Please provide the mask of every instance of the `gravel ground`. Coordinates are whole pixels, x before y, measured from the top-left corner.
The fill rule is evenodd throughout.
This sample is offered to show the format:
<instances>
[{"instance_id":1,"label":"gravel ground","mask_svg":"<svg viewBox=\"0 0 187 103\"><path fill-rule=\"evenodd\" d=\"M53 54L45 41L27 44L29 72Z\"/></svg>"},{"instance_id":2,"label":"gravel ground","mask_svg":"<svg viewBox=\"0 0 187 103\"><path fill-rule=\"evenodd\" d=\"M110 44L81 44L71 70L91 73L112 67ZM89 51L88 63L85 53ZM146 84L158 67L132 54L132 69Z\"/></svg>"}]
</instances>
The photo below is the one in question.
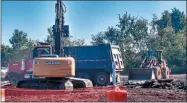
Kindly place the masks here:
<instances>
[{"instance_id":1,"label":"gravel ground","mask_svg":"<svg viewBox=\"0 0 187 103\"><path fill-rule=\"evenodd\" d=\"M37 90L27 89L23 89L12 87L2 87L6 89L5 95L5 101L8 102L56 102L54 101L59 102L106 102L107 100L107 98L106 93L114 88L112 87L98 87L82 89L77 89L72 91L58 90ZM127 91L128 96L127 100L130 102L186 102L187 96L185 91L176 89L171 90L154 88L129 88L121 87L121 90L123 90ZM177 80L186 79L185 75L175 75L170 77L174 78Z\"/></svg>"},{"instance_id":2,"label":"gravel ground","mask_svg":"<svg viewBox=\"0 0 187 103\"><path fill-rule=\"evenodd\" d=\"M5 97L6 102L50 102L74 102L105 102L107 101L107 97L106 95L107 91L112 90L112 87L98 87L85 89L81 89L70 91L58 90L60 91L52 90L44 90L46 91L38 90L20 89L16 89L12 87L11 88L7 88L6 95L6 99ZM162 102L185 102L186 100L186 93L184 92L172 90L152 89L148 89L136 88L138 89L132 88L127 88L121 87L121 90L126 90L128 94L128 99L126 99L130 102L153 102L157 101Z\"/></svg>"}]
</instances>

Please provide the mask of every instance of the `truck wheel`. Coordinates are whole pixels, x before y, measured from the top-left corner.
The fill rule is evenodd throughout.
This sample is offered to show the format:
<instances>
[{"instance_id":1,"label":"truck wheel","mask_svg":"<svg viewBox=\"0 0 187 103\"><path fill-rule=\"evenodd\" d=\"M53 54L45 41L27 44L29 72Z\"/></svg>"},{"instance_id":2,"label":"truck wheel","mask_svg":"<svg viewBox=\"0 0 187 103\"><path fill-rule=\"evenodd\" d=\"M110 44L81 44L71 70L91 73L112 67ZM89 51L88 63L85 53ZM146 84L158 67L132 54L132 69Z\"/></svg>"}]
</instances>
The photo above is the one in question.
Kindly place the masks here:
<instances>
[{"instance_id":1,"label":"truck wheel","mask_svg":"<svg viewBox=\"0 0 187 103\"><path fill-rule=\"evenodd\" d=\"M109 84L110 82L110 75L106 73L102 72L101 73L97 73L95 77L96 85L101 86L105 86Z\"/></svg>"},{"instance_id":2,"label":"truck wheel","mask_svg":"<svg viewBox=\"0 0 187 103\"><path fill-rule=\"evenodd\" d=\"M155 76L155 79L158 80L162 78L161 71L160 67L157 67L153 68Z\"/></svg>"},{"instance_id":3,"label":"truck wheel","mask_svg":"<svg viewBox=\"0 0 187 103\"><path fill-rule=\"evenodd\" d=\"M77 73L77 77L79 78L90 79L90 76L86 73Z\"/></svg>"},{"instance_id":4,"label":"truck wheel","mask_svg":"<svg viewBox=\"0 0 187 103\"><path fill-rule=\"evenodd\" d=\"M14 73L12 74L8 77L8 79L11 83L12 86L16 86L17 84L20 80L20 76L17 74Z\"/></svg>"},{"instance_id":5,"label":"truck wheel","mask_svg":"<svg viewBox=\"0 0 187 103\"><path fill-rule=\"evenodd\" d=\"M162 71L162 79L169 79L169 73L170 75L169 68L167 67L165 68L163 68Z\"/></svg>"}]
</instances>

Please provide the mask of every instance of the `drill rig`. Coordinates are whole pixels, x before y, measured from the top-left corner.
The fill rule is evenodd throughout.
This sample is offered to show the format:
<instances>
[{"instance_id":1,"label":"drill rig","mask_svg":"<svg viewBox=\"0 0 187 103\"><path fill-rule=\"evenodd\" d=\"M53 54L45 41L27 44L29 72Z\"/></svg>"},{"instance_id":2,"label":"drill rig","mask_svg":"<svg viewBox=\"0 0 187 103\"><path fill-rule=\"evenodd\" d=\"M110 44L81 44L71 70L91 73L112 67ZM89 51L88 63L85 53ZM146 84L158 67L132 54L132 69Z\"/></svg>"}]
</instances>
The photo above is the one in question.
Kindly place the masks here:
<instances>
[{"instance_id":1,"label":"drill rig","mask_svg":"<svg viewBox=\"0 0 187 103\"><path fill-rule=\"evenodd\" d=\"M32 54L33 62L33 76L37 77L33 79L22 80L17 83L17 87L20 88L44 89L69 89L80 88L93 87L92 83L89 79L75 78L75 62L74 58L70 57L64 57L63 50L64 45L63 41L64 37L68 37L69 35L69 27L64 25L64 15L65 9L64 11L63 5L65 8L65 5L60 1L62 0L57 0L57 2L55 6L56 10L56 16L55 25L53 25L53 36L52 45L48 43L43 43L39 42L33 49L32 51L33 55Z\"/></svg>"}]
</instances>

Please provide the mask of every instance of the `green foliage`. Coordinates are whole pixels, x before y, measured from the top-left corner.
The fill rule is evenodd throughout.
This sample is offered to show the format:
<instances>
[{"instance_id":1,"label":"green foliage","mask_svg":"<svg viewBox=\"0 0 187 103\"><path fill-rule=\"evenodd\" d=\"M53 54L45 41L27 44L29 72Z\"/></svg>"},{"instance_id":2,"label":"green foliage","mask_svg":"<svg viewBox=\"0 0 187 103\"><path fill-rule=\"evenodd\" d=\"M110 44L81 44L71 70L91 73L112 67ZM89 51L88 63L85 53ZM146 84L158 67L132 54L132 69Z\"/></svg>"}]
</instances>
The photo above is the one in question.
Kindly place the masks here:
<instances>
[{"instance_id":1,"label":"green foliage","mask_svg":"<svg viewBox=\"0 0 187 103\"><path fill-rule=\"evenodd\" d=\"M153 15L153 19L149 24L146 19L133 16L132 16L126 12L126 13L122 15L123 16L119 15L119 23L118 23L116 28L114 27L108 27L108 28L105 32L101 32L95 35L92 35L92 44L97 45L95 44L106 43L117 44L120 46L125 66L124 73L127 73L128 69L131 68L138 68L140 65L145 56L146 50L162 50L163 52L163 58L165 58L168 64L168 66L174 71L171 73L186 73L185 66L186 68L186 42L185 38L186 30L185 26L186 22L184 13L175 8L173 8L171 14L169 11L165 10L162 14L161 18L158 18L156 14ZM149 33L148 26L152 26Z\"/></svg>"},{"instance_id":2,"label":"green foliage","mask_svg":"<svg viewBox=\"0 0 187 103\"><path fill-rule=\"evenodd\" d=\"M11 47L10 47L7 45L2 44L1 47L1 62L2 66L8 66L8 62L14 61L18 61L22 59L26 59L28 56L28 52L29 48L33 47L36 41L31 39L30 37L28 40L27 33L24 32L20 30L16 29L15 29L12 36L9 40L10 41Z\"/></svg>"},{"instance_id":3,"label":"green foliage","mask_svg":"<svg viewBox=\"0 0 187 103\"><path fill-rule=\"evenodd\" d=\"M73 36L71 36L67 38L64 38L64 46L77 46L86 45L85 42L85 40L83 39L74 39ZM53 39L53 36L52 27L50 27L46 30L48 31L47 39L43 40L46 42L51 44Z\"/></svg>"},{"instance_id":4,"label":"green foliage","mask_svg":"<svg viewBox=\"0 0 187 103\"><path fill-rule=\"evenodd\" d=\"M172 9L171 18L172 26L175 30L176 34L177 33L182 30L184 30L184 29L186 25L186 18L184 12L182 12L178 9L174 8Z\"/></svg>"},{"instance_id":5,"label":"green foliage","mask_svg":"<svg viewBox=\"0 0 187 103\"><path fill-rule=\"evenodd\" d=\"M47 38L48 39L44 40L46 42L51 44L52 42L52 38L53 32L52 31L52 27L49 27L47 30L48 33Z\"/></svg>"},{"instance_id":6,"label":"green foliage","mask_svg":"<svg viewBox=\"0 0 187 103\"><path fill-rule=\"evenodd\" d=\"M17 29L15 29L13 33L13 36L9 39L10 43L15 51L15 49L19 49L23 46L27 45L28 40L27 35L28 34L24 32Z\"/></svg>"},{"instance_id":7,"label":"green foliage","mask_svg":"<svg viewBox=\"0 0 187 103\"><path fill-rule=\"evenodd\" d=\"M105 43L105 41L104 37L105 39L104 34L103 32L99 32L99 33L95 35L91 35L92 40L91 43L91 44L95 45Z\"/></svg>"},{"instance_id":8,"label":"green foliage","mask_svg":"<svg viewBox=\"0 0 187 103\"><path fill-rule=\"evenodd\" d=\"M64 46L79 46L86 45L85 42L85 40L83 39L74 39L73 36L71 36L67 38L64 38Z\"/></svg>"},{"instance_id":9,"label":"green foliage","mask_svg":"<svg viewBox=\"0 0 187 103\"><path fill-rule=\"evenodd\" d=\"M1 66L4 67L8 66L8 62L10 59L10 53L13 52L12 48L7 45L2 44L1 47Z\"/></svg>"}]
</instances>

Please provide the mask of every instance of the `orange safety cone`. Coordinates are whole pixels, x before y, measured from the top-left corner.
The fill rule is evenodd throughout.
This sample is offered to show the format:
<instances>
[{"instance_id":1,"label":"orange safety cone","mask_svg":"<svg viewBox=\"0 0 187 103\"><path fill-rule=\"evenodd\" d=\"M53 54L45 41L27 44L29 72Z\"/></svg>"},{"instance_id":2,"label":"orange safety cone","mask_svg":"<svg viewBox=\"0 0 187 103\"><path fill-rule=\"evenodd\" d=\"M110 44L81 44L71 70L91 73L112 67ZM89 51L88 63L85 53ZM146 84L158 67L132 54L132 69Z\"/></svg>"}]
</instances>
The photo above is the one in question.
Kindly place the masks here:
<instances>
[{"instance_id":1,"label":"orange safety cone","mask_svg":"<svg viewBox=\"0 0 187 103\"><path fill-rule=\"evenodd\" d=\"M113 88L115 89L114 90L107 92L107 101L110 102L123 102L127 101L127 91L123 90L119 90L121 89L117 86Z\"/></svg>"},{"instance_id":2,"label":"orange safety cone","mask_svg":"<svg viewBox=\"0 0 187 103\"><path fill-rule=\"evenodd\" d=\"M4 102L5 102L5 89L1 89L1 101Z\"/></svg>"}]
</instances>

